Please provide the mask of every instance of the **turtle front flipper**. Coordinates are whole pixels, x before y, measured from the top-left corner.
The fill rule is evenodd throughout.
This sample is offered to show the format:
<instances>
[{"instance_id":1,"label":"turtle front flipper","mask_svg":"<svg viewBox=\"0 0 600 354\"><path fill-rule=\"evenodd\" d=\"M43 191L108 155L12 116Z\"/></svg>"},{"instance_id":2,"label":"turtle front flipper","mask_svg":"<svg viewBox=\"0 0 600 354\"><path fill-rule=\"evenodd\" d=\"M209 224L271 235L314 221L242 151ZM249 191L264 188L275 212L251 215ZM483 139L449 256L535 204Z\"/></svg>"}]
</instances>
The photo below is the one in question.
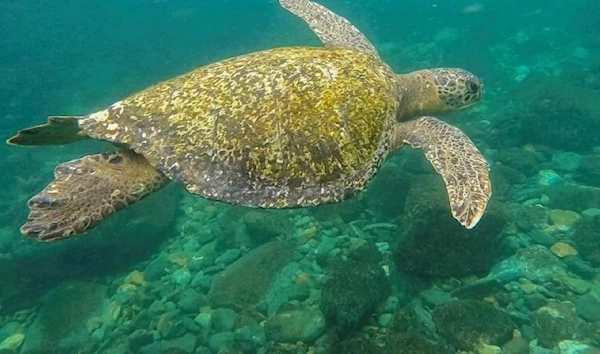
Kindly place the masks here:
<instances>
[{"instance_id":1,"label":"turtle front flipper","mask_svg":"<svg viewBox=\"0 0 600 354\"><path fill-rule=\"evenodd\" d=\"M306 22L313 31L326 46L331 47L338 47L352 49L369 53L379 58L378 52L370 41L353 25L345 18L336 14L322 5L313 2L309 0L280 0L280 5Z\"/></svg>"},{"instance_id":2,"label":"turtle front flipper","mask_svg":"<svg viewBox=\"0 0 600 354\"><path fill-rule=\"evenodd\" d=\"M144 157L127 150L118 151L86 156L57 166L55 170L55 179L39 193L27 201L30 211L27 222L21 227L21 232L25 235L40 241L56 241L87 231L115 212L143 198L165 185L168 180L165 176L148 163Z\"/></svg>"},{"instance_id":3,"label":"turtle front flipper","mask_svg":"<svg viewBox=\"0 0 600 354\"><path fill-rule=\"evenodd\" d=\"M491 185L489 177L489 166L484 157L470 139L461 130L434 117L422 117L415 120L397 124L395 128L394 144L397 148L406 143L415 148L421 148L437 172L443 176L449 198L450 206L453 217L469 230L478 223L484 212L491 194Z\"/></svg>"},{"instance_id":4,"label":"turtle front flipper","mask_svg":"<svg viewBox=\"0 0 600 354\"><path fill-rule=\"evenodd\" d=\"M84 117L76 116L52 116L47 118L47 123L20 130L16 135L7 140L7 144L12 145L30 146L53 145L59 145L68 144L79 140L88 139L86 135L82 134L77 122Z\"/></svg>"}]
</instances>

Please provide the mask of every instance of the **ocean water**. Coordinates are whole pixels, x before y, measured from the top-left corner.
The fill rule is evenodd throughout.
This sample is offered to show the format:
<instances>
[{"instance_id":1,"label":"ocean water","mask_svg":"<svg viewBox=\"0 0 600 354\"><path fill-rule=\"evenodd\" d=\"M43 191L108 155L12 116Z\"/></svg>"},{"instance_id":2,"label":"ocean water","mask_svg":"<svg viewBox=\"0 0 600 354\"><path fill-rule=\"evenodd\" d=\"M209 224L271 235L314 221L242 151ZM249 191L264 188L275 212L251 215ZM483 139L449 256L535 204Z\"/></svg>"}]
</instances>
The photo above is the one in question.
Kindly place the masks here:
<instances>
[{"instance_id":1,"label":"ocean water","mask_svg":"<svg viewBox=\"0 0 600 354\"><path fill-rule=\"evenodd\" d=\"M109 143L89 140L66 145L35 147L0 146L0 353L595 353L600 351L600 54L600 2L587 0L371 1L325 0L319 2L352 22L372 41L384 61L397 73L437 67L462 67L480 77L486 88L481 102L460 111L435 114L439 118L465 131L489 162L493 195L478 226L468 231L452 219L442 178L430 167L421 150L405 147L388 159L365 191L342 203L288 210L254 209L206 200L173 183L111 217L86 234L46 244L23 236L18 229L28 218L27 200L51 183L55 166L63 162L114 149ZM55 1L0 0L0 131L6 140L20 129L43 123L48 115L86 115L149 86L215 61L274 47L323 45L304 23L273 0L207 0Z\"/></svg>"}]
</instances>

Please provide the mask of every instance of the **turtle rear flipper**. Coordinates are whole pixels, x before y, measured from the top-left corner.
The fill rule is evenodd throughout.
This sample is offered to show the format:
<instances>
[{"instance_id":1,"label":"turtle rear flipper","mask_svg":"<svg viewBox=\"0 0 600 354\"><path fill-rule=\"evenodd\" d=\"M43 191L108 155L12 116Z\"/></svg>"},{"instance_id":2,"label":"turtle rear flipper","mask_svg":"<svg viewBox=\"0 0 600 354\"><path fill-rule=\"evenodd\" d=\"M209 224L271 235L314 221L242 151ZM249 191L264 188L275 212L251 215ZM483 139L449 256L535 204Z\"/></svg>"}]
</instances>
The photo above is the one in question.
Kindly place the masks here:
<instances>
[{"instance_id":1,"label":"turtle rear flipper","mask_svg":"<svg viewBox=\"0 0 600 354\"><path fill-rule=\"evenodd\" d=\"M79 140L88 139L88 137L82 134L77 122L84 117L78 116L52 116L47 118L47 123L20 130L17 134L6 141L10 145L32 146L51 145L59 145L68 144Z\"/></svg>"},{"instance_id":2,"label":"turtle rear flipper","mask_svg":"<svg viewBox=\"0 0 600 354\"><path fill-rule=\"evenodd\" d=\"M28 220L21 228L21 233L40 241L53 241L63 239L87 231L115 212L145 197L166 184L168 179L149 164L145 158L131 151L123 150L87 156L57 166L55 170L55 180L27 202L30 212Z\"/></svg>"},{"instance_id":3,"label":"turtle rear flipper","mask_svg":"<svg viewBox=\"0 0 600 354\"><path fill-rule=\"evenodd\" d=\"M397 146L407 143L414 148L420 148L424 150L425 155L439 174L443 177L449 198L451 211L454 218L467 228L471 229L477 224L484 212L491 194L491 183L489 179L489 167L487 162L475 145L461 130L434 117L422 117L415 120L396 124L394 141Z\"/></svg>"}]
</instances>

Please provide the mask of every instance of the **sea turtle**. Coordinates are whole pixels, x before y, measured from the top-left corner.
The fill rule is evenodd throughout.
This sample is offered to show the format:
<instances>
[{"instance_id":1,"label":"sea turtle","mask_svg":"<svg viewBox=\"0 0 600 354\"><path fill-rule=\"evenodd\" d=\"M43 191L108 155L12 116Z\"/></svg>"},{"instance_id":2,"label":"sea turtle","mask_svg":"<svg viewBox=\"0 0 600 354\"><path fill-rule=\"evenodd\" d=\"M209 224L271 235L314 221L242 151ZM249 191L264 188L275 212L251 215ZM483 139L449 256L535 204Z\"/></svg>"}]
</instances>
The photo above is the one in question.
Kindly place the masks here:
<instances>
[{"instance_id":1,"label":"sea turtle","mask_svg":"<svg viewBox=\"0 0 600 354\"><path fill-rule=\"evenodd\" d=\"M453 216L468 229L474 227L484 212L491 193L487 162L469 138L457 128L431 117L419 115L462 108L478 101L482 94L483 84L472 74L462 69L430 69L397 76L380 58L376 50L366 37L346 19L309 0L279 0L282 6L305 21L326 46L322 47L285 47L251 53L204 66L136 93L102 110L85 116L49 117L47 123L20 131L7 142L16 145L39 145L64 144L87 138L107 140L118 146L115 151L86 156L57 166L51 183L28 201L30 213L20 232L37 240L48 241L63 239L90 229L118 210L143 198L172 180L183 184L189 192L227 203L266 208L303 207L344 200L364 189L391 152L406 144L421 149L445 182Z\"/></svg>"}]
</instances>

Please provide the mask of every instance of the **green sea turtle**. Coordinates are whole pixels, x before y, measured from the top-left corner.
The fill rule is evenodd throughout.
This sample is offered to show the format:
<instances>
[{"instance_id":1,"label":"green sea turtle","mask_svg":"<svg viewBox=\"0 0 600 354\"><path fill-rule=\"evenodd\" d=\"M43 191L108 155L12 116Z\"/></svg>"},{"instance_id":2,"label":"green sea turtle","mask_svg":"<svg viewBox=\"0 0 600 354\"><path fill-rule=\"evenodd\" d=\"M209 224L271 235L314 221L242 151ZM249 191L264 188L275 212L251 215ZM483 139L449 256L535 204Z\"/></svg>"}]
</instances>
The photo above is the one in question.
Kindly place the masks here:
<instances>
[{"instance_id":1,"label":"green sea turtle","mask_svg":"<svg viewBox=\"0 0 600 354\"><path fill-rule=\"evenodd\" d=\"M473 74L460 69L430 69L397 76L380 58L376 50L366 37L348 21L320 5L307 0L279 0L282 6L305 21L324 43L325 47L290 47L271 49L235 57L205 66L143 90L92 114L75 117L49 117L47 123L20 131L7 142L14 145L39 145L62 144L90 138L106 140L115 144L118 150L88 156L57 165L53 182L28 201L30 213L20 232L37 240L48 241L63 239L90 229L115 212L143 198L172 180L183 184L189 192L228 203L267 208L303 207L344 200L364 189L391 152L406 144L421 149L445 182L453 216L465 227L472 228L482 216L491 193L487 162L470 139L458 129L435 118L420 115L462 108L479 101L483 86Z\"/></svg>"}]
</instances>

